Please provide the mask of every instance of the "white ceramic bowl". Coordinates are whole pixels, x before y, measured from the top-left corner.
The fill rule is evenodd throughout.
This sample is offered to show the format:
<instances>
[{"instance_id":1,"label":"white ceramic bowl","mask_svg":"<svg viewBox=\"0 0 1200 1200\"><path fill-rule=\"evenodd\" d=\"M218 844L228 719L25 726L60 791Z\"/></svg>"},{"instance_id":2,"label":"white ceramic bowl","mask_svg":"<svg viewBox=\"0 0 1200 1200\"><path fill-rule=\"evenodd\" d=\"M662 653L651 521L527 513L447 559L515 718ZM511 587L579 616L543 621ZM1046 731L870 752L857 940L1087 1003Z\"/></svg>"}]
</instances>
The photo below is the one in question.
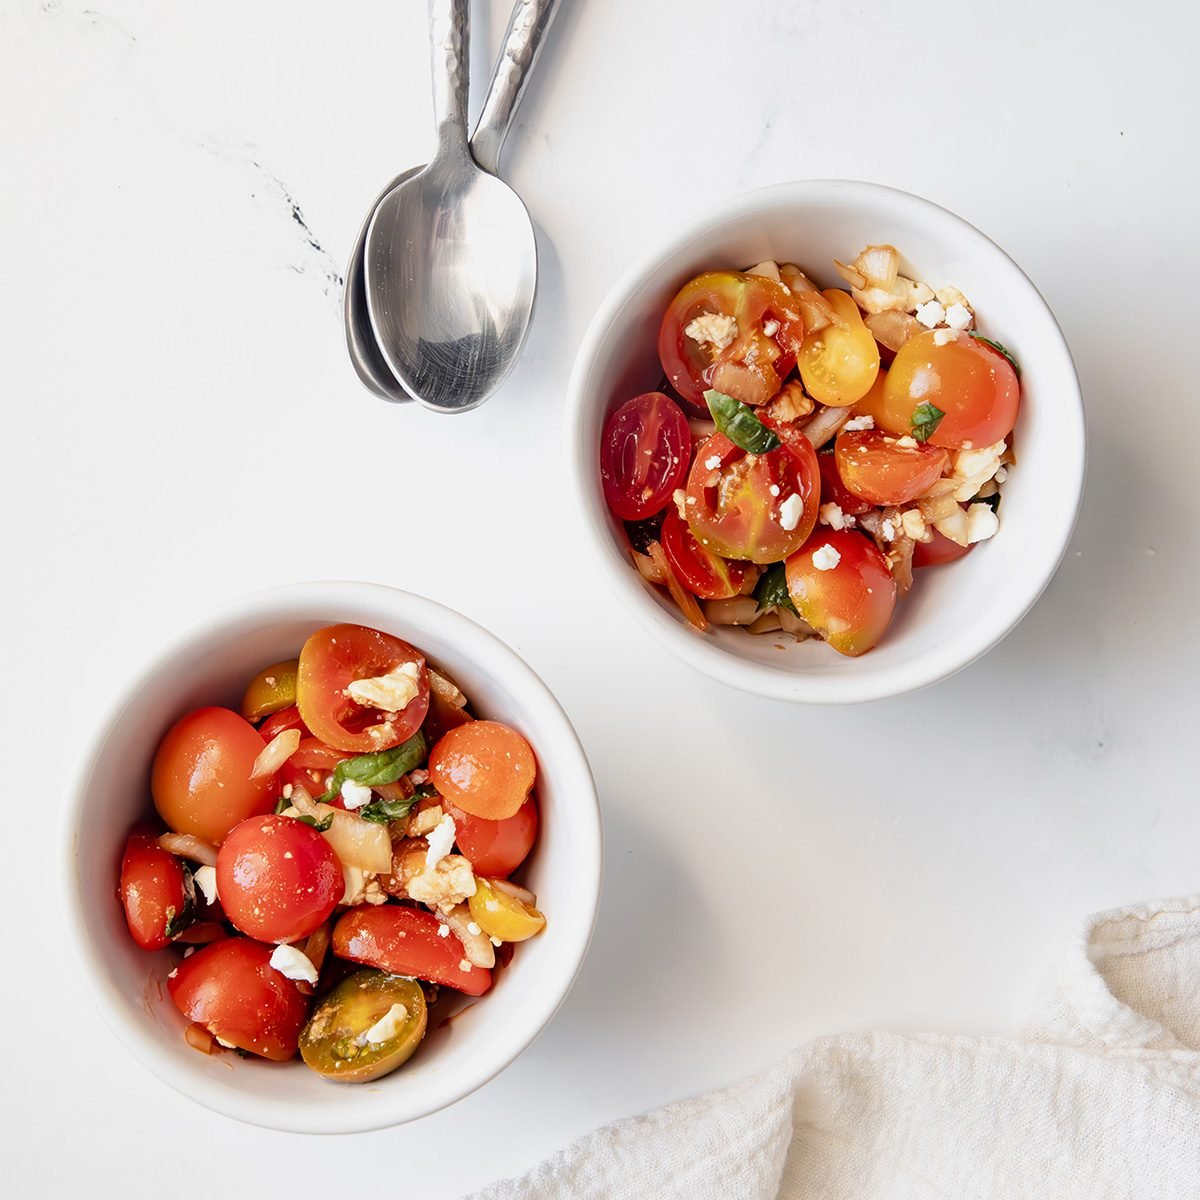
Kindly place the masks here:
<instances>
[{"instance_id":1,"label":"white ceramic bowl","mask_svg":"<svg viewBox=\"0 0 1200 1200\"><path fill-rule=\"evenodd\" d=\"M66 812L64 878L67 923L91 993L116 1032L143 1064L174 1088L214 1110L257 1125L307 1133L363 1131L413 1120L459 1100L494 1076L528 1046L551 1018L573 984L589 943L599 898L602 850L598 803L587 760L568 719L546 686L512 650L468 619L427 599L381 586L358 583L313 583L275 589L247 597L188 631L134 682L88 756ZM191 1049L182 1038L185 1022L167 995L164 982L175 956L138 950L128 935L114 891L126 833L137 818L152 812L147 782L156 743L174 720L193 707L212 702L237 705L246 681L264 664L294 656L310 631L343 620L375 627L410 641L448 671L466 692L477 712L509 723L527 737L537 756L541 830L526 876L549 920L545 932L519 947L492 990L442 1029L430 1032L420 1050L402 1069L370 1085L346 1086L327 1083L298 1062L275 1064L223 1054L207 1057Z\"/></svg>"},{"instance_id":2,"label":"white ceramic bowl","mask_svg":"<svg viewBox=\"0 0 1200 1200\"><path fill-rule=\"evenodd\" d=\"M1085 470L1085 434L1080 390L1070 354L1055 318L1031 282L1001 249L966 221L924 199L881 186L853 181L805 181L774 186L732 198L682 228L663 247L628 271L603 302L584 339L569 386L569 454L587 533L617 592L677 655L713 677L749 692L790 701L837 703L881 699L926 686L966 666L1001 640L1031 607L1058 567L1074 526ZM957 563L919 572L913 591L900 601L892 627L879 647L859 658L842 657L817 640L799 644L727 627L702 636L691 630L666 595L644 583L629 561L622 529L606 508L600 484L599 449L602 427L608 415L629 397L657 387L663 375L655 348L663 311L682 283L705 270L738 269L768 258L796 262L824 286L844 286L833 270L833 258L849 261L869 243L892 243L902 252L904 273L935 286L957 285L978 311L980 331L1011 348L1022 366L1022 405L1014 438L1020 462L1004 485L999 535Z\"/></svg>"}]
</instances>

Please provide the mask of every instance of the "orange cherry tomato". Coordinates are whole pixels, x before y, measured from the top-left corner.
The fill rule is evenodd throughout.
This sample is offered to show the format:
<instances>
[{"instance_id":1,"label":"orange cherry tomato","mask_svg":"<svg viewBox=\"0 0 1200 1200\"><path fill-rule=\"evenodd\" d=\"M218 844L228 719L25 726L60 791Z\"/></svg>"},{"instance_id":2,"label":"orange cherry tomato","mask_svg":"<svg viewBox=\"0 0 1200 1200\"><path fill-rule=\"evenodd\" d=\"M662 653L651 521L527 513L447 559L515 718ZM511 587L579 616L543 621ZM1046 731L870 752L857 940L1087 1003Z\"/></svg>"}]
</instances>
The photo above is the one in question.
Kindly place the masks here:
<instances>
[{"instance_id":1,"label":"orange cherry tomato","mask_svg":"<svg viewBox=\"0 0 1200 1200\"><path fill-rule=\"evenodd\" d=\"M887 371L881 368L874 383L866 394L851 407L854 414L872 417L876 427L897 437L911 434L911 408L894 412L888 406L886 389Z\"/></svg>"},{"instance_id":2,"label":"orange cherry tomato","mask_svg":"<svg viewBox=\"0 0 1200 1200\"><path fill-rule=\"evenodd\" d=\"M159 847L156 833L149 824L141 824L133 830L127 842L122 861L119 892L130 934L137 945L146 951L166 948L191 919L194 911L193 894L186 877L182 860Z\"/></svg>"},{"instance_id":3,"label":"orange cherry tomato","mask_svg":"<svg viewBox=\"0 0 1200 1200\"><path fill-rule=\"evenodd\" d=\"M471 863L476 874L493 877L506 877L516 870L527 857L535 842L538 828L538 814L536 802L531 795L512 817L500 820L489 820L477 817L451 806L451 814L455 820L456 840L459 850Z\"/></svg>"},{"instance_id":4,"label":"orange cherry tomato","mask_svg":"<svg viewBox=\"0 0 1200 1200\"><path fill-rule=\"evenodd\" d=\"M536 762L528 742L517 732L499 722L483 720L460 726L444 735L435 745L430 754L428 768L431 782L441 796L470 815L500 821L516 814L530 793L536 776Z\"/></svg>"},{"instance_id":5,"label":"orange cherry tomato","mask_svg":"<svg viewBox=\"0 0 1200 1200\"><path fill-rule=\"evenodd\" d=\"M937 530L932 529L933 539L929 542L915 542L912 563L913 568L920 568L945 564L963 557L974 548L974 544L961 545L946 537Z\"/></svg>"},{"instance_id":6,"label":"orange cherry tomato","mask_svg":"<svg viewBox=\"0 0 1200 1200\"><path fill-rule=\"evenodd\" d=\"M264 668L250 681L243 698L241 712L246 719L254 722L295 704L297 661L286 660Z\"/></svg>"},{"instance_id":7,"label":"orange cherry tomato","mask_svg":"<svg viewBox=\"0 0 1200 1200\"><path fill-rule=\"evenodd\" d=\"M429 686L424 657L409 644L396 637L358 625L342 624L321 629L308 638L300 653L297 683L297 703L305 724L315 737L330 747L358 754L389 749L410 738L422 724L429 707ZM361 704L350 698L346 690L353 681L381 677L408 663L418 664L417 694L399 713Z\"/></svg>"},{"instance_id":8,"label":"orange cherry tomato","mask_svg":"<svg viewBox=\"0 0 1200 1200\"><path fill-rule=\"evenodd\" d=\"M702 545L673 508L664 517L661 533L661 544L676 577L697 596L707 599L729 598L738 594L746 576L746 564L729 561L713 553Z\"/></svg>"},{"instance_id":9,"label":"orange cherry tomato","mask_svg":"<svg viewBox=\"0 0 1200 1200\"><path fill-rule=\"evenodd\" d=\"M839 476L849 491L875 505L903 505L920 497L942 476L949 462L947 450L908 439L912 445L903 444L897 439L877 430L842 431L837 435L834 452Z\"/></svg>"},{"instance_id":10,"label":"orange cherry tomato","mask_svg":"<svg viewBox=\"0 0 1200 1200\"><path fill-rule=\"evenodd\" d=\"M898 590L885 559L873 542L860 532L821 530L809 539L801 549L787 560L785 571L789 593L802 619L819 631L833 649L846 656L859 656L877 645L891 622Z\"/></svg>"},{"instance_id":11,"label":"orange cherry tomato","mask_svg":"<svg viewBox=\"0 0 1200 1200\"><path fill-rule=\"evenodd\" d=\"M732 272L711 272L699 276L684 285L667 309L659 330L658 350L663 369L672 387L687 401L704 409L704 391L711 387L749 405L764 404L777 393L802 344L804 335L803 315L789 289L768 278ZM699 340L687 331L694 321L712 317L728 326L728 340L722 336L723 345L709 340Z\"/></svg>"},{"instance_id":12,"label":"orange cherry tomato","mask_svg":"<svg viewBox=\"0 0 1200 1200\"><path fill-rule=\"evenodd\" d=\"M232 827L250 816L270 811L278 794L274 775L251 781L250 772L265 743L257 730L239 714L227 708L205 707L189 713L174 724L158 747L151 771L151 790L155 807L171 830L188 834L218 845Z\"/></svg>"},{"instance_id":13,"label":"orange cherry tomato","mask_svg":"<svg viewBox=\"0 0 1200 1200\"><path fill-rule=\"evenodd\" d=\"M821 482L820 504L835 503L845 514L857 516L871 510L872 504L847 489L840 476L833 451L823 451L818 454Z\"/></svg>"},{"instance_id":14,"label":"orange cherry tomato","mask_svg":"<svg viewBox=\"0 0 1200 1200\"><path fill-rule=\"evenodd\" d=\"M838 322L807 333L796 363L805 389L819 403L836 407L845 407L861 399L874 384L880 368L879 347L871 333L866 327L856 302L848 292L831 288L821 293L836 313Z\"/></svg>"},{"instance_id":15,"label":"orange cherry tomato","mask_svg":"<svg viewBox=\"0 0 1200 1200\"><path fill-rule=\"evenodd\" d=\"M1020 387L1015 371L1006 358L981 340L961 332L946 342L940 329L916 335L900 348L887 375L884 396L884 419L877 422L893 431L903 422L902 432L908 432L915 408L926 402L945 414L927 440L934 445L958 449L968 442L977 449L994 444L1009 435L1017 420Z\"/></svg>"}]
</instances>

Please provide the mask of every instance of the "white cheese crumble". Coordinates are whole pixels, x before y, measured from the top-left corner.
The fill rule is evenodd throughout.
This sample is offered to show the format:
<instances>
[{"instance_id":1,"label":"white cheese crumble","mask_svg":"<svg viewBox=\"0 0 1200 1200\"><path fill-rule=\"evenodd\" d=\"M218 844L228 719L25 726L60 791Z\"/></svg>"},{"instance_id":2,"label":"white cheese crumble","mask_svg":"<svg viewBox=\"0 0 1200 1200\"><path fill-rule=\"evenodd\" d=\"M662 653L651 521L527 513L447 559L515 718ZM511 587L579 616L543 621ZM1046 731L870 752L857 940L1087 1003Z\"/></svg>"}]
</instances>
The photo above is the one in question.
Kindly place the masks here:
<instances>
[{"instance_id":1,"label":"white cheese crumble","mask_svg":"<svg viewBox=\"0 0 1200 1200\"><path fill-rule=\"evenodd\" d=\"M964 502L975 496L985 483L997 476L1001 466L1001 460L1007 449L1006 441L1002 440L992 445L976 449L961 449L955 454L952 476L957 485L953 494L956 500Z\"/></svg>"},{"instance_id":2,"label":"white cheese crumble","mask_svg":"<svg viewBox=\"0 0 1200 1200\"><path fill-rule=\"evenodd\" d=\"M425 860L427 868L432 868L450 853L455 841L456 831L454 819L450 814L446 813L428 835L428 847Z\"/></svg>"},{"instance_id":3,"label":"white cheese crumble","mask_svg":"<svg viewBox=\"0 0 1200 1200\"><path fill-rule=\"evenodd\" d=\"M737 335L738 328L736 319L730 315L706 312L695 317L684 329L685 335L700 344L712 344L718 351L723 350L731 344Z\"/></svg>"},{"instance_id":4,"label":"white cheese crumble","mask_svg":"<svg viewBox=\"0 0 1200 1200\"><path fill-rule=\"evenodd\" d=\"M366 707L372 707L388 712L400 712L419 695L420 663L406 661L384 675L352 681L345 689L345 694L352 700Z\"/></svg>"},{"instance_id":5,"label":"white cheese crumble","mask_svg":"<svg viewBox=\"0 0 1200 1200\"><path fill-rule=\"evenodd\" d=\"M973 315L967 307L959 302L949 306L945 311L945 322L951 329L963 331L969 328L973 320Z\"/></svg>"},{"instance_id":6,"label":"white cheese crumble","mask_svg":"<svg viewBox=\"0 0 1200 1200\"><path fill-rule=\"evenodd\" d=\"M481 928L476 922L472 921L467 923L467 932L473 936L477 936L481 934Z\"/></svg>"},{"instance_id":7,"label":"white cheese crumble","mask_svg":"<svg viewBox=\"0 0 1200 1200\"><path fill-rule=\"evenodd\" d=\"M362 1035L364 1040L365 1044L376 1045L381 1044L395 1037L402 1029L409 1016L407 1008L402 1003L394 1003L384 1015Z\"/></svg>"},{"instance_id":8,"label":"white cheese crumble","mask_svg":"<svg viewBox=\"0 0 1200 1200\"><path fill-rule=\"evenodd\" d=\"M904 533L915 541L919 541L923 539L926 533L926 523L920 511L916 508L905 510L901 515L901 523Z\"/></svg>"},{"instance_id":9,"label":"white cheese crumble","mask_svg":"<svg viewBox=\"0 0 1200 1200\"><path fill-rule=\"evenodd\" d=\"M450 931L449 926L443 923L439 925L437 932L438 938L444 938L449 936Z\"/></svg>"},{"instance_id":10,"label":"white cheese crumble","mask_svg":"<svg viewBox=\"0 0 1200 1200\"><path fill-rule=\"evenodd\" d=\"M799 494L793 493L786 498L779 506L779 523L782 529L789 532L795 529L799 523L804 510L804 503Z\"/></svg>"},{"instance_id":11,"label":"white cheese crumble","mask_svg":"<svg viewBox=\"0 0 1200 1200\"><path fill-rule=\"evenodd\" d=\"M913 449L918 447L917 441L910 435L904 435L897 439L895 444L900 447L907 449Z\"/></svg>"},{"instance_id":12,"label":"white cheese crumble","mask_svg":"<svg viewBox=\"0 0 1200 1200\"><path fill-rule=\"evenodd\" d=\"M315 984L318 980L318 973L310 959L294 946L288 945L278 945L270 956L269 964L286 978Z\"/></svg>"},{"instance_id":13,"label":"white cheese crumble","mask_svg":"<svg viewBox=\"0 0 1200 1200\"><path fill-rule=\"evenodd\" d=\"M368 803L372 795L372 789L368 786L360 784L351 780L346 780L341 784L340 795L347 810L355 810Z\"/></svg>"},{"instance_id":14,"label":"white cheese crumble","mask_svg":"<svg viewBox=\"0 0 1200 1200\"><path fill-rule=\"evenodd\" d=\"M772 484L769 489L770 493L773 497L777 497L780 493L780 488L778 485Z\"/></svg>"},{"instance_id":15,"label":"white cheese crumble","mask_svg":"<svg viewBox=\"0 0 1200 1200\"><path fill-rule=\"evenodd\" d=\"M957 340L957 331L946 328L939 328L934 333L934 344L938 346L944 346Z\"/></svg>"},{"instance_id":16,"label":"white cheese crumble","mask_svg":"<svg viewBox=\"0 0 1200 1200\"><path fill-rule=\"evenodd\" d=\"M990 538L998 531L999 525L998 517L989 504L976 503L969 506L967 510L967 543L972 544Z\"/></svg>"},{"instance_id":17,"label":"white cheese crumble","mask_svg":"<svg viewBox=\"0 0 1200 1200\"><path fill-rule=\"evenodd\" d=\"M845 423L842 430L849 431L863 431L875 428L875 422L872 416L866 414L853 417Z\"/></svg>"},{"instance_id":18,"label":"white cheese crumble","mask_svg":"<svg viewBox=\"0 0 1200 1200\"><path fill-rule=\"evenodd\" d=\"M204 865L196 868L193 874L194 883L200 888L208 905L214 904L218 898L216 872L213 866Z\"/></svg>"},{"instance_id":19,"label":"white cheese crumble","mask_svg":"<svg viewBox=\"0 0 1200 1200\"><path fill-rule=\"evenodd\" d=\"M688 498L686 492L682 489L676 489L673 494L672 498L681 519L687 520L686 503Z\"/></svg>"},{"instance_id":20,"label":"white cheese crumble","mask_svg":"<svg viewBox=\"0 0 1200 1200\"><path fill-rule=\"evenodd\" d=\"M213 1035L218 1044L227 1049L235 1050L240 1049L234 1043L227 1041L214 1033Z\"/></svg>"},{"instance_id":21,"label":"white cheese crumble","mask_svg":"<svg viewBox=\"0 0 1200 1200\"><path fill-rule=\"evenodd\" d=\"M928 329L934 329L946 320L946 310L940 302L935 299L918 306L914 313L917 321Z\"/></svg>"},{"instance_id":22,"label":"white cheese crumble","mask_svg":"<svg viewBox=\"0 0 1200 1200\"><path fill-rule=\"evenodd\" d=\"M888 542L895 540L897 530L894 522L890 519L884 519L881 523L880 530L881 536Z\"/></svg>"},{"instance_id":23,"label":"white cheese crumble","mask_svg":"<svg viewBox=\"0 0 1200 1200\"><path fill-rule=\"evenodd\" d=\"M854 517L845 513L836 502L829 502L820 506L819 513L819 522L829 526L835 530L842 530L853 526L857 523Z\"/></svg>"},{"instance_id":24,"label":"white cheese crumble","mask_svg":"<svg viewBox=\"0 0 1200 1200\"><path fill-rule=\"evenodd\" d=\"M769 338L774 337L778 332L780 327L778 321L774 320L767 320L763 326L763 335Z\"/></svg>"},{"instance_id":25,"label":"white cheese crumble","mask_svg":"<svg viewBox=\"0 0 1200 1200\"><path fill-rule=\"evenodd\" d=\"M720 455L712 455L706 460L704 465L707 470L713 470L719 468L722 460Z\"/></svg>"},{"instance_id":26,"label":"white cheese crumble","mask_svg":"<svg viewBox=\"0 0 1200 1200\"><path fill-rule=\"evenodd\" d=\"M836 568L841 559L840 553L835 547L825 544L812 553L812 563L817 570L826 571Z\"/></svg>"}]
</instances>

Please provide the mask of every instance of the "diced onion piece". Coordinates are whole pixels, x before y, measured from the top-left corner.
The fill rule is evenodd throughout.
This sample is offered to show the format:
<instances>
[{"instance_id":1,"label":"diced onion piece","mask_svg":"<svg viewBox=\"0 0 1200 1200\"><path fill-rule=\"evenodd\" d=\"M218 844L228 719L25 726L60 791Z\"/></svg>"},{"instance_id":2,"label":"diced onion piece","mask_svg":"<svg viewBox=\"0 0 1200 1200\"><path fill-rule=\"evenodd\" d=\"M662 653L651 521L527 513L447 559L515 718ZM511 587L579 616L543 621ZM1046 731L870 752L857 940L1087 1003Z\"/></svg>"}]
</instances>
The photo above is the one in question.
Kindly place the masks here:
<instances>
[{"instance_id":1,"label":"diced onion piece","mask_svg":"<svg viewBox=\"0 0 1200 1200\"><path fill-rule=\"evenodd\" d=\"M430 668L426 668L430 690L441 699L456 708L464 708L468 702L466 696L452 681Z\"/></svg>"},{"instance_id":2,"label":"diced onion piece","mask_svg":"<svg viewBox=\"0 0 1200 1200\"><path fill-rule=\"evenodd\" d=\"M844 319L836 313L832 305L818 290L802 291L796 297L796 303L803 317L805 332L811 333L832 325L843 327L847 324Z\"/></svg>"},{"instance_id":3,"label":"diced onion piece","mask_svg":"<svg viewBox=\"0 0 1200 1200\"><path fill-rule=\"evenodd\" d=\"M800 428L815 449L819 449L836 435L853 414L851 407L825 407L820 409Z\"/></svg>"},{"instance_id":4,"label":"diced onion piece","mask_svg":"<svg viewBox=\"0 0 1200 1200\"><path fill-rule=\"evenodd\" d=\"M782 629L782 623L780 617L780 610L761 613L755 620L745 627L750 634L763 634L777 632Z\"/></svg>"},{"instance_id":5,"label":"diced onion piece","mask_svg":"<svg viewBox=\"0 0 1200 1200\"><path fill-rule=\"evenodd\" d=\"M185 1028L184 1037L188 1045L206 1055L211 1055L214 1050L215 1040L213 1034L204 1026L198 1023L191 1023Z\"/></svg>"},{"instance_id":6,"label":"diced onion piece","mask_svg":"<svg viewBox=\"0 0 1200 1200\"><path fill-rule=\"evenodd\" d=\"M488 883L494 889L505 893L530 905L536 905L536 896L532 891L505 879L489 879Z\"/></svg>"},{"instance_id":7,"label":"diced onion piece","mask_svg":"<svg viewBox=\"0 0 1200 1200\"><path fill-rule=\"evenodd\" d=\"M899 272L899 254L895 246L886 245L869 245L861 252L852 265L864 276L869 283L886 288L894 281Z\"/></svg>"},{"instance_id":8,"label":"diced onion piece","mask_svg":"<svg viewBox=\"0 0 1200 1200\"><path fill-rule=\"evenodd\" d=\"M739 589L739 596L749 596L753 594L756 588L762 573L761 568L751 564L747 564L743 581Z\"/></svg>"},{"instance_id":9,"label":"diced onion piece","mask_svg":"<svg viewBox=\"0 0 1200 1200\"><path fill-rule=\"evenodd\" d=\"M693 440L698 441L704 441L716 432L716 425L713 421L696 417L688 417L688 424Z\"/></svg>"},{"instance_id":10,"label":"diced onion piece","mask_svg":"<svg viewBox=\"0 0 1200 1200\"><path fill-rule=\"evenodd\" d=\"M161 848L175 855L209 866L215 866L217 861L217 851L216 847L190 834L167 833L160 836L158 843Z\"/></svg>"},{"instance_id":11,"label":"diced onion piece","mask_svg":"<svg viewBox=\"0 0 1200 1200\"><path fill-rule=\"evenodd\" d=\"M705 614L713 624L725 626L736 625L751 625L755 620L759 612L757 601L751 596L736 596L730 598L706 601L704 606Z\"/></svg>"},{"instance_id":12,"label":"diced onion piece","mask_svg":"<svg viewBox=\"0 0 1200 1200\"><path fill-rule=\"evenodd\" d=\"M665 585L666 577L654 560L647 556L635 550L631 551L634 564L644 579L655 585Z\"/></svg>"},{"instance_id":13,"label":"diced onion piece","mask_svg":"<svg viewBox=\"0 0 1200 1200\"><path fill-rule=\"evenodd\" d=\"M911 537L901 534L893 543L887 557L898 591L902 594L908 591L913 582L912 561L915 543Z\"/></svg>"},{"instance_id":14,"label":"diced onion piece","mask_svg":"<svg viewBox=\"0 0 1200 1200\"><path fill-rule=\"evenodd\" d=\"M799 639L815 636L815 630L794 612L784 606L780 606L776 611L783 631L793 635Z\"/></svg>"},{"instance_id":15,"label":"diced onion piece","mask_svg":"<svg viewBox=\"0 0 1200 1200\"><path fill-rule=\"evenodd\" d=\"M301 738L300 729L289 729L281 732L272 739L259 754L255 760L250 773L250 779L255 780L273 775L279 770L298 749Z\"/></svg>"},{"instance_id":16,"label":"diced onion piece","mask_svg":"<svg viewBox=\"0 0 1200 1200\"><path fill-rule=\"evenodd\" d=\"M815 283L795 264L785 263L779 265L779 270L781 281L794 295L799 296L805 293L820 292Z\"/></svg>"},{"instance_id":17,"label":"diced onion piece","mask_svg":"<svg viewBox=\"0 0 1200 1200\"><path fill-rule=\"evenodd\" d=\"M778 283L781 278L780 269L776 262L772 260L766 260L746 269L745 274L768 278Z\"/></svg>"},{"instance_id":18,"label":"diced onion piece","mask_svg":"<svg viewBox=\"0 0 1200 1200\"><path fill-rule=\"evenodd\" d=\"M926 497L918 501L918 509L924 520L928 523L934 523L952 516L955 511L961 511L952 493L943 495Z\"/></svg>"},{"instance_id":19,"label":"diced onion piece","mask_svg":"<svg viewBox=\"0 0 1200 1200\"><path fill-rule=\"evenodd\" d=\"M898 352L909 339L922 331L921 325L912 315L896 310L889 310L879 313L867 314L864 323L878 343L893 352Z\"/></svg>"},{"instance_id":20,"label":"diced onion piece","mask_svg":"<svg viewBox=\"0 0 1200 1200\"><path fill-rule=\"evenodd\" d=\"M392 862L392 848L388 825L366 821L351 813L323 805L317 805L322 820L331 813L334 821L323 835L329 842L342 865L357 867L368 873L385 874L390 873Z\"/></svg>"},{"instance_id":21,"label":"diced onion piece","mask_svg":"<svg viewBox=\"0 0 1200 1200\"><path fill-rule=\"evenodd\" d=\"M968 519L966 511L955 503L953 512L942 518L933 520L932 523L937 530L950 540L963 547L968 546Z\"/></svg>"},{"instance_id":22,"label":"diced onion piece","mask_svg":"<svg viewBox=\"0 0 1200 1200\"><path fill-rule=\"evenodd\" d=\"M495 952L489 937L483 933L475 923L468 907L464 902L447 911L439 911L438 916L450 929L462 944L466 959L474 966L490 968L495 965ZM475 932L471 933L471 926L475 927Z\"/></svg>"}]
</instances>

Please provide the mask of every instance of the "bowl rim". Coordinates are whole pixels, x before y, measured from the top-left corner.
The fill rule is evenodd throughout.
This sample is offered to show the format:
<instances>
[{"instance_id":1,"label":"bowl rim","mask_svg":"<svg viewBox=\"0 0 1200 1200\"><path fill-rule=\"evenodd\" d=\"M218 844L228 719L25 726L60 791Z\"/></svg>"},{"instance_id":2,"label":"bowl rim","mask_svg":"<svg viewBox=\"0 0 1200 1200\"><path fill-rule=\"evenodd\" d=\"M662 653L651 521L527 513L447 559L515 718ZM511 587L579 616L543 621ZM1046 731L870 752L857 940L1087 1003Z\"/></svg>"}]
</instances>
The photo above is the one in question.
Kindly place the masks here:
<instances>
[{"instance_id":1,"label":"bowl rim","mask_svg":"<svg viewBox=\"0 0 1200 1200\"><path fill-rule=\"evenodd\" d=\"M153 653L141 657L124 685L104 706L78 756L59 824L59 899L72 958L87 993L114 1034L141 1066L172 1088L210 1110L255 1126L296 1133L353 1133L384 1129L428 1116L464 1098L494 1078L530 1046L552 1020L576 982L594 935L600 905L604 854L601 812L593 775L584 748L563 707L540 676L503 640L470 618L441 603L388 585L353 581L307 581L269 587L244 594L194 620ZM473 657L475 647L486 647L500 680L520 675L524 692L539 706L542 736L569 778L574 833L579 836L582 851L572 873L572 887L586 898L569 940L563 944L554 973L557 986L531 998L520 1034L509 1041L508 1030L498 1030L495 1052L481 1056L482 1067L463 1082L447 1085L445 1075L431 1081L418 1100L398 1090L390 1102L386 1093L376 1089L370 1109L338 1105L343 1089L331 1086L329 1098L301 1109L232 1088L221 1088L165 1053L148 1020L139 1018L108 974L103 956L85 935L84 897L77 881L76 836L94 767L106 744L140 691L177 655L227 632L241 620L258 617L306 618L317 608L336 614L340 608L391 608L412 628L418 644L421 631L435 631Z\"/></svg>"},{"instance_id":2,"label":"bowl rim","mask_svg":"<svg viewBox=\"0 0 1200 1200\"><path fill-rule=\"evenodd\" d=\"M923 197L879 183L846 179L814 179L781 182L735 194L702 210L652 250L639 256L616 280L593 315L577 352L567 388L566 452L575 495L588 534L599 548L603 571L627 607L648 620L672 653L712 678L745 692L794 703L849 704L880 700L921 690L957 673L989 652L1019 624L1047 587L1064 558L1078 518L1086 472L1087 444L1085 417L1078 376L1065 336L1048 303L1021 267L996 242L958 214ZM832 678L812 679L802 672L785 672L734 655L708 637L692 632L676 614L666 611L631 566L612 538L598 480L590 479L589 455L598 432L587 382L595 356L638 284L691 242L719 226L783 202L837 201L838 197L916 213L953 227L982 254L997 259L1025 292L1027 303L1044 318L1048 341L1038 360L1056 359L1074 386L1056 398L1073 420L1073 433L1062 446L1059 477L1067 500L1048 535L1059 542L1055 553L1027 576L1009 618L982 631L965 654L954 658L929 654L918 664Z\"/></svg>"}]
</instances>

